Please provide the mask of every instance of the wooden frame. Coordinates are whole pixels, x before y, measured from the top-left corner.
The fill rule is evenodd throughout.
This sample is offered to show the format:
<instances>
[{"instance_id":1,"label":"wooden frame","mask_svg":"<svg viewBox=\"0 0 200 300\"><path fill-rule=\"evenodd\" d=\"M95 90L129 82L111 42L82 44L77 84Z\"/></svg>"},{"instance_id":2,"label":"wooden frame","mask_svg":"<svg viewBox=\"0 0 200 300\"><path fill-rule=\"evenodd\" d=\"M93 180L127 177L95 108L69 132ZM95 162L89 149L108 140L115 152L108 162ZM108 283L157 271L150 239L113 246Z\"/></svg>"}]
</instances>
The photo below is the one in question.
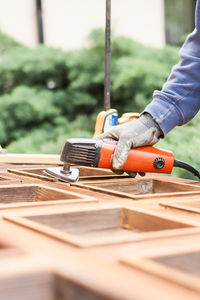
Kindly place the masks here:
<instances>
[{"instance_id":1,"label":"wooden frame","mask_svg":"<svg viewBox=\"0 0 200 300\"><path fill-rule=\"evenodd\" d=\"M119 178L115 180L110 179L106 181L102 180L96 181L95 182L89 181L82 183L72 183L71 186L75 186L81 188L88 189L94 191L126 198L133 199L133 200L150 199L148 200L159 198L168 198L176 196L196 195L200 195L200 186L198 186L176 182L176 183L170 181L154 179L150 178L145 179ZM153 194L151 191L154 187L154 182L159 186L160 184L159 190L165 187L169 191L163 193L157 192L157 193L153 191ZM126 190L127 186L127 182L129 185L129 190L134 185L136 186L135 190L135 194L122 191L119 191L120 187ZM149 188L149 193L138 194L140 187L144 182L147 187L147 192ZM106 185L112 185L114 188L107 188ZM176 192L171 191L175 188Z\"/></svg>"},{"instance_id":2,"label":"wooden frame","mask_svg":"<svg viewBox=\"0 0 200 300\"><path fill-rule=\"evenodd\" d=\"M199 265L197 264L200 260L199 259L194 261L194 264L192 267L187 265L185 267L186 262L184 258L188 255L194 255L196 252L200 258L200 250L190 250L182 251L180 253L176 251L175 253L165 254L154 256L147 257L143 258L134 257L122 258L120 262L125 265L132 268L137 269L144 272L157 277L178 285L184 288L195 291L200 292L200 272L198 276L190 272L193 267L198 269L199 273ZM176 260L179 256L179 262ZM178 257L175 259L174 261L174 257ZM195 262L197 263L195 267ZM183 269L188 269L188 271Z\"/></svg>"},{"instance_id":3,"label":"wooden frame","mask_svg":"<svg viewBox=\"0 0 200 300\"><path fill-rule=\"evenodd\" d=\"M0 173L0 186L3 185L11 184L20 183L20 179L19 178L4 176L4 173L2 176Z\"/></svg>"},{"instance_id":4,"label":"wooden frame","mask_svg":"<svg viewBox=\"0 0 200 300\"><path fill-rule=\"evenodd\" d=\"M186 235L191 232L192 229L200 224L182 219L166 217L159 213L151 212L140 208L134 208L130 206L125 207L113 205L104 208L100 207L77 209L53 213L29 214L18 216L14 216L4 215L4 219L14 223L44 234L53 238L60 240L78 247L92 247L100 245L106 245L136 242L173 236ZM99 237L93 239L93 232Z\"/></svg>"},{"instance_id":5,"label":"wooden frame","mask_svg":"<svg viewBox=\"0 0 200 300\"><path fill-rule=\"evenodd\" d=\"M165 201L159 202L159 206L160 205L166 208L170 208L174 209L181 210L193 213L197 213L200 214L200 199L196 198L198 199L194 199L188 200L190 199L184 200L177 200L172 202L170 201ZM199 206L196 205L199 204Z\"/></svg>"},{"instance_id":6,"label":"wooden frame","mask_svg":"<svg viewBox=\"0 0 200 300\"><path fill-rule=\"evenodd\" d=\"M54 299L54 292L53 285L55 277L53 271L49 268L41 264L41 261L31 257L23 257L16 260L14 259L9 263L7 263L7 270L5 263L0 262L0 267L4 274L0 274L0 294L2 299L7 300L18 299L25 300ZM14 265L12 269L10 264Z\"/></svg>"},{"instance_id":7,"label":"wooden frame","mask_svg":"<svg viewBox=\"0 0 200 300\"><path fill-rule=\"evenodd\" d=\"M23 250L16 247L4 241L2 237L0 239L0 262L3 261L13 259L24 256L25 254L25 252Z\"/></svg>"},{"instance_id":8,"label":"wooden frame","mask_svg":"<svg viewBox=\"0 0 200 300\"><path fill-rule=\"evenodd\" d=\"M8 172L12 173L17 175L26 176L38 179L53 182L57 181L57 179L46 175L42 174L42 170L44 170L47 168L24 168L22 169L7 169Z\"/></svg>"},{"instance_id":9,"label":"wooden frame","mask_svg":"<svg viewBox=\"0 0 200 300\"><path fill-rule=\"evenodd\" d=\"M87 297L91 299L105 299L122 300L143 299L147 296L153 300L165 299L191 299L195 300L199 298L199 277L181 271L162 263L158 258L191 252L200 251L198 240L200 236L200 216L164 208L158 205L164 202L181 205L192 202L200 199L200 186L190 184L183 180L156 175L148 175L143 178L138 176L134 179L114 175L108 169L104 175L104 170L82 167L83 172L79 184L69 184L58 182L44 182L43 174L37 174L33 177L21 177L26 175L17 171L9 176L20 180L21 184L11 185L12 191L13 203L0 206L0 241L11 244L11 247L0 250L0 295L5 300L18 298L22 300L61 299L76 299ZM26 202L20 202L25 199L24 193L17 195L16 186L29 188L30 201L33 200L32 192L33 186L44 186L44 201ZM146 182L146 192L154 188L156 193L139 194L131 192L131 183ZM13 166L27 173L45 169L45 165L36 167L25 167ZM67 198L49 200L49 194L56 192L67 193ZM117 184L126 187L126 182L130 182L130 190L118 190ZM0 200L4 188L9 188L8 184L0 187ZM195 264L196 258L191 255L191 261ZM2 176L7 176L6 172L2 172ZM131 199L144 201L130 201ZM89 185L89 190L84 188ZM163 275L164 271L168 276Z\"/></svg>"},{"instance_id":10,"label":"wooden frame","mask_svg":"<svg viewBox=\"0 0 200 300\"><path fill-rule=\"evenodd\" d=\"M0 210L17 208L28 207L49 206L62 204L71 204L93 202L98 202L98 200L89 196L76 193L71 191L67 191L62 189L55 188L39 184L22 184L20 185L4 185L0 186ZM1 197L4 200L1 203Z\"/></svg>"},{"instance_id":11,"label":"wooden frame","mask_svg":"<svg viewBox=\"0 0 200 300\"><path fill-rule=\"evenodd\" d=\"M19 154L10 153L6 154L0 155L0 163L13 164L39 164L58 165L63 164L60 160L60 155L42 154Z\"/></svg>"},{"instance_id":12,"label":"wooden frame","mask_svg":"<svg viewBox=\"0 0 200 300\"><path fill-rule=\"evenodd\" d=\"M110 178L114 179L115 178L119 178L119 176L114 174L111 170L105 169L86 167L80 166L76 166L79 170L80 174L79 177L79 181L86 180L91 180L106 179ZM49 176L42 172L47 168L32 168L26 169L28 168L23 168L21 169L8 169L7 171L11 173L13 173L17 175L26 176L49 181L54 182L59 180L55 176L55 178ZM123 177L127 178L128 176L123 175Z\"/></svg>"},{"instance_id":13,"label":"wooden frame","mask_svg":"<svg viewBox=\"0 0 200 300\"><path fill-rule=\"evenodd\" d=\"M0 295L3 300L11 300L15 299L28 300L59 300L57 299L64 300L64 299L71 300L79 299L102 300L119 300L123 299L123 291L122 293L118 287L117 291L111 291L112 289L104 278L103 287L101 282L91 286L91 281L94 282L94 280L84 280L81 276L71 277L68 276L62 272L57 271L56 269L45 266L40 266L40 261L34 260L30 257L26 263L23 260L21 261L22 267L21 271L18 264L14 263L14 267L18 269L13 272L7 272L6 276L5 278L0 275ZM27 263L34 264L31 269L26 265ZM125 299L128 300L132 300L131 295ZM113 286L112 279L111 282Z\"/></svg>"}]
</instances>

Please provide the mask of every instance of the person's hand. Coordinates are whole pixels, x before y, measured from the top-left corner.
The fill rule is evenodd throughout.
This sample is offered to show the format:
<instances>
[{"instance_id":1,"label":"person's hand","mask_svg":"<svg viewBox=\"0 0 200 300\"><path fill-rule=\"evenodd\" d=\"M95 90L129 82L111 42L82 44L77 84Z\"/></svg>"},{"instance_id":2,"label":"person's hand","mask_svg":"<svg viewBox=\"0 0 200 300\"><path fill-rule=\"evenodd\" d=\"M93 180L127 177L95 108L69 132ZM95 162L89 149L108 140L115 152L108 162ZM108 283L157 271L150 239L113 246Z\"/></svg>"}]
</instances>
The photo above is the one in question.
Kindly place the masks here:
<instances>
[{"instance_id":1,"label":"person's hand","mask_svg":"<svg viewBox=\"0 0 200 300\"><path fill-rule=\"evenodd\" d=\"M162 132L159 126L153 119L150 114L144 113L140 118L129 122L122 125L114 126L106 132L96 137L102 139L107 138L111 138L119 141L117 145L113 156L112 165L114 170L121 170L126 161L130 150L132 148L150 145L153 145L159 141L160 136L162 136ZM130 172L133 173L137 174L134 172ZM143 175L145 174L140 174Z\"/></svg>"}]
</instances>

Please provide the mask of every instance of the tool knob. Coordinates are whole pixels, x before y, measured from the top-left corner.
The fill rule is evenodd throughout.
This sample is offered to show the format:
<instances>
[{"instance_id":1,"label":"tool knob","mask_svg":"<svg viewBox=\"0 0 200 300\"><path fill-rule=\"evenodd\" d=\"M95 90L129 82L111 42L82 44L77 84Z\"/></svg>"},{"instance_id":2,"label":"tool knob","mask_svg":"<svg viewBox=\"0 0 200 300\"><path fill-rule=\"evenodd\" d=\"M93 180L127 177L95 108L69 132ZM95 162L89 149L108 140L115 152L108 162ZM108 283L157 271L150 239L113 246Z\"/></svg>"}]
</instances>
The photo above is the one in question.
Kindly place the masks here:
<instances>
[{"instance_id":1,"label":"tool knob","mask_svg":"<svg viewBox=\"0 0 200 300\"><path fill-rule=\"evenodd\" d=\"M162 169L165 165L165 161L162 157L158 157L154 160L153 164L154 168L158 169Z\"/></svg>"}]
</instances>

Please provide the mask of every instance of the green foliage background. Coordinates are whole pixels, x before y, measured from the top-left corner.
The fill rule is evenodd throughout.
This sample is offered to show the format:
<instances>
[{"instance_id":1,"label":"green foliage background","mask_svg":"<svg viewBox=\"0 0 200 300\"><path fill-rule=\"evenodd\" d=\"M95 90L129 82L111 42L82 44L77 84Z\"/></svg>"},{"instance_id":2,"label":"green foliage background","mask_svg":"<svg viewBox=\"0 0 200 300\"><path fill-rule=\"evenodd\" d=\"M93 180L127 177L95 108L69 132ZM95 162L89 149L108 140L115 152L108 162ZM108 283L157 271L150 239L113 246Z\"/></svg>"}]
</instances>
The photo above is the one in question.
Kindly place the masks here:
<instances>
[{"instance_id":1,"label":"green foliage background","mask_svg":"<svg viewBox=\"0 0 200 300\"><path fill-rule=\"evenodd\" d=\"M20 45L0 32L0 142L9 152L32 153L59 153L66 139L70 137L92 137L97 113L103 109L104 65L104 30L95 30L90 35L88 41L88 47L79 50L68 52L45 46L38 46L35 50ZM112 107L117 109L120 115L125 112L141 112L151 100L152 94L155 89L161 89L170 72L171 68L178 60L178 48L168 46L163 49L154 49L146 47L130 39L123 37L113 37L112 44L112 62L111 89ZM177 159L183 160L200 169L199 139L200 123L199 115L195 117L192 121L183 127L174 129L165 139L159 142L159 146L173 151ZM190 174L182 170L176 170L173 175L192 178Z\"/></svg>"}]
</instances>

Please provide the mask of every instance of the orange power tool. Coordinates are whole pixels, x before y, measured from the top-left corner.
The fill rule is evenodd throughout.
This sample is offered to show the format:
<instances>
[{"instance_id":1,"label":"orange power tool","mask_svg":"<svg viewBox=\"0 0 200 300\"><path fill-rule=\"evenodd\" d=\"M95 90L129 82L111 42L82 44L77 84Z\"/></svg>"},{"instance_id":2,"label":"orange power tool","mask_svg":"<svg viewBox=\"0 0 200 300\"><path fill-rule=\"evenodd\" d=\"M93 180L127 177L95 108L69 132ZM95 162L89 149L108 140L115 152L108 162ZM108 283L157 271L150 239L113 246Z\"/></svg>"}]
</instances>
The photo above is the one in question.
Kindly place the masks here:
<instances>
[{"instance_id":1,"label":"orange power tool","mask_svg":"<svg viewBox=\"0 0 200 300\"><path fill-rule=\"evenodd\" d=\"M117 143L116 141L111 141L95 139L75 138L66 140L60 159L64 164L63 168L55 168L47 169L46 171L49 175L58 177L60 179L69 182L73 182L78 180L78 169L74 168L71 168L71 165L79 165L100 168L112 169L112 159ZM174 166L177 167L183 168L191 172L200 179L200 173L190 165L174 159L173 152L149 146L142 147L131 149L126 162L121 170L131 172L140 172L167 173L171 173Z\"/></svg>"}]
</instances>

